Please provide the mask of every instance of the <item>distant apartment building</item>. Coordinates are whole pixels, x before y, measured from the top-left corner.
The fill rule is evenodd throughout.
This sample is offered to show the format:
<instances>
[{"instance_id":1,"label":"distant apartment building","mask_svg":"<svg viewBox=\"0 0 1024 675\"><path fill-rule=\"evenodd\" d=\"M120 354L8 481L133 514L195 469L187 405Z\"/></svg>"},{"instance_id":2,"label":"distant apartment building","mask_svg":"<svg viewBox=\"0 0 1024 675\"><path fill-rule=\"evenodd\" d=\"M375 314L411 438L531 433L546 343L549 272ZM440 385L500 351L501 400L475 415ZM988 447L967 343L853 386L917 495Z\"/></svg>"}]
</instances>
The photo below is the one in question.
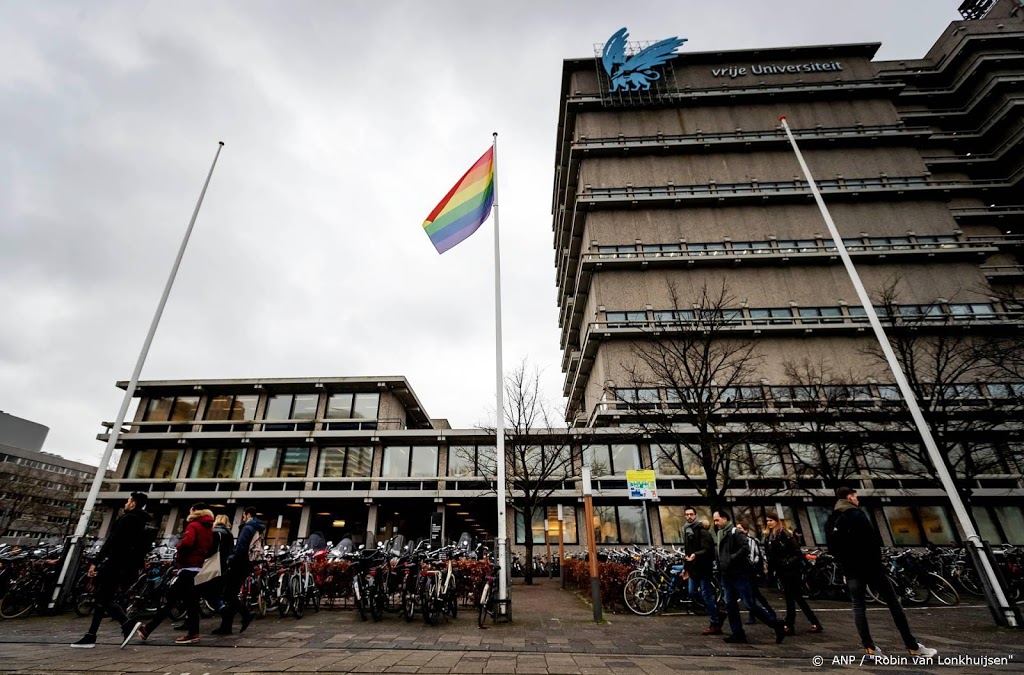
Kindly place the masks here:
<instances>
[{"instance_id":1,"label":"distant apartment building","mask_svg":"<svg viewBox=\"0 0 1024 675\"><path fill-rule=\"evenodd\" d=\"M97 468L41 451L49 428L42 425L0 412L0 542L13 543L35 543L43 539L56 540L73 530L80 514L83 500L76 496L94 475Z\"/></svg>"}]
</instances>

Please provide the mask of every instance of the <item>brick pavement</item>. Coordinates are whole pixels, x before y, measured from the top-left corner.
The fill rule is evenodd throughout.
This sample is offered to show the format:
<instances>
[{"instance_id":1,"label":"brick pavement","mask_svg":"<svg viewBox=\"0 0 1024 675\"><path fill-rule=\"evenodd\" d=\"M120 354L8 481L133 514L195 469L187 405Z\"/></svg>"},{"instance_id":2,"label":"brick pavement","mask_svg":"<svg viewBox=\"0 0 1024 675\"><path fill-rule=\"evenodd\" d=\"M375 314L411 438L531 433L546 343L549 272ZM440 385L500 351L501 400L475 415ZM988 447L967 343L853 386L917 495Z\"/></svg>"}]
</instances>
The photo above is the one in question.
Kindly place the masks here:
<instances>
[{"instance_id":1,"label":"brick pavement","mask_svg":"<svg viewBox=\"0 0 1024 675\"><path fill-rule=\"evenodd\" d=\"M699 636L706 619L676 612L654 618L612 613L605 624L594 625L590 606L576 594L560 591L556 582L543 580L534 587L514 586L513 623L477 630L475 612L464 610L455 621L432 627L388 615L381 623L361 622L351 609L327 609L299 620L268 615L254 623L244 636L217 637L204 635L199 646L173 646L174 633L167 622L146 644L136 639L126 650L117 650L117 628L104 624L97 649L72 651L67 645L82 635L88 620L67 615L0 622L0 672L148 672L199 675L216 672L501 673L586 675L596 673L667 675L692 670L769 673L777 670L814 669L812 659L819 655L830 663L835 655L861 655L849 608L845 603L815 603L827 631L819 635L801 634L775 646L771 631L762 626L748 627L749 645L725 645L720 638ZM1024 633L994 628L986 608L973 603L954 608L908 609L911 626L921 641L940 650L940 655L1014 656L1008 664L983 669L987 672L1024 672ZM884 607L869 612L877 642L898 654L899 641ZM205 634L217 624L211 619L203 624ZM798 631L807 627L799 618ZM961 671L945 667L942 672Z\"/></svg>"}]
</instances>

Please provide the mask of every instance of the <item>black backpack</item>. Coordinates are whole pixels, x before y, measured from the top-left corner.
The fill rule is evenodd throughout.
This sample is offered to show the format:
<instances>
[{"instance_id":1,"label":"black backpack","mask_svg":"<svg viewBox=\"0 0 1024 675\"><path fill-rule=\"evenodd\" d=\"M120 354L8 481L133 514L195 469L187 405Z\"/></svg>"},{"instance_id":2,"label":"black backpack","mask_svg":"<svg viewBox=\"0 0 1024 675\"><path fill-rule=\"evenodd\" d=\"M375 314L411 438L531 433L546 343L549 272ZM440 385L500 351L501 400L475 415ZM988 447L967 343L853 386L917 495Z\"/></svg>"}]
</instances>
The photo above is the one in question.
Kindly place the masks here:
<instances>
[{"instance_id":1,"label":"black backpack","mask_svg":"<svg viewBox=\"0 0 1024 675\"><path fill-rule=\"evenodd\" d=\"M144 561L146 556L154 549L158 535L158 531L156 527L152 525L146 525L138 537L133 540L130 544L130 560L133 565L141 566Z\"/></svg>"},{"instance_id":2,"label":"black backpack","mask_svg":"<svg viewBox=\"0 0 1024 675\"><path fill-rule=\"evenodd\" d=\"M833 511L825 522L825 531L826 543L829 553L841 562L846 559L851 541L849 526L844 512L838 511Z\"/></svg>"}]
</instances>

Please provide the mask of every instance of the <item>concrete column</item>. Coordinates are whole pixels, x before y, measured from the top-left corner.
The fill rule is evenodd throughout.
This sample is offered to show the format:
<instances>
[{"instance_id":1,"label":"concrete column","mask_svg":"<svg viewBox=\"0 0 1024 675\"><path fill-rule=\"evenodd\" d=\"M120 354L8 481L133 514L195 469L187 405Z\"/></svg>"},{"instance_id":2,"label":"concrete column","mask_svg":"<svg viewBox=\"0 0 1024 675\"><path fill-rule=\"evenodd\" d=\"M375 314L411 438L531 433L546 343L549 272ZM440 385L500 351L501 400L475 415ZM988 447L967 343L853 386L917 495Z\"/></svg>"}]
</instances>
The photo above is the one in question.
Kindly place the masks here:
<instances>
[{"instance_id":1,"label":"concrete column","mask_svg":"<svg viewBox=\"0 0 1024 675\"><path fill-rule=\"evenodd\" d=\"M114 519L114 515L117 509L108 507L103 509L103 515L101 523L98 529L98 537L105 537L109 535L111 526Z\"/></svg>"},{"instance_id":2,"label":"concrete column","mask_svg":"<svg viewBox=\"0 0 1024 675\"><path fill-rule=\"evenodd\" d=\"M375 545L376 539L377 522L378 508L378 504L369 504L367 516L366 534L364 542L368 549L371 545Z\"/></svg>"},{"instance_id":3,"label":"concrete column","mask_svg":"<svg viewBox=\"0 0 1024 675\"><path fill-rule=\"evenodd\" d=\"M179 507L175 505L170 509L164 531L162 535L164 537L169 537L175 534L174 527L178 515Z\"/></svg>"},{"instance_id":4,"label":"concrete column","mask_svg":"<svg viewBox=\"0 0 1024 675\"><path fill-rule=\"evenodd\" d=\"M234 517L232 521L232 528L233 534L237 537L240 531L242 524L242 519L244 515L244 506L236 506Z\"/></svg>"},{"instance_id":5,"label":"concrete column","mask_svg":"<svg viewBox=\"0 0 1024 675\"><path fill-rule=\"evenodd\" d=\"M310 504L304 504L301 511L299 528L297 537L304 540L310 535L310 525L312 512L312 508Z\"/></svg>"}]
</instances>

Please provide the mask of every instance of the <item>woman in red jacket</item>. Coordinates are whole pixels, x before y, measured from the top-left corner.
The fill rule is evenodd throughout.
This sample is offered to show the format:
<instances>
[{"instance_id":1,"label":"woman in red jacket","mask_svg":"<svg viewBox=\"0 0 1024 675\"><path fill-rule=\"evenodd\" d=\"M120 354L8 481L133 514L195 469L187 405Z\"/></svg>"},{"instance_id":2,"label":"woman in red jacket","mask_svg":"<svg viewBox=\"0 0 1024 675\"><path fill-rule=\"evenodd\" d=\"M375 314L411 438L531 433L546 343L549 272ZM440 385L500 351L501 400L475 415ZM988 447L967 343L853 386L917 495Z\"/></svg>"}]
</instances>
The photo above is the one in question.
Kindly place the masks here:
<instances>
[{"instance_id":1,"label":"woman in red jacket","mask_svg":"<svg viewBox=\"0 0 1024 675\"><path fill-rule=\"evenodd\" d=\"M185 602L187 633L175 640L175 644L193 644L199 642L199 597L194 585L194 579L213 548L213 532L214 516L207 504L197 503L192 506L186 521L185 530L176 547L175 567L178 571L168 590L167 602L163 604L155 615L146 625L139 628L138 634L145 641L167 616L171 608L180 602Z\"/></svg>"}]
</instances>

